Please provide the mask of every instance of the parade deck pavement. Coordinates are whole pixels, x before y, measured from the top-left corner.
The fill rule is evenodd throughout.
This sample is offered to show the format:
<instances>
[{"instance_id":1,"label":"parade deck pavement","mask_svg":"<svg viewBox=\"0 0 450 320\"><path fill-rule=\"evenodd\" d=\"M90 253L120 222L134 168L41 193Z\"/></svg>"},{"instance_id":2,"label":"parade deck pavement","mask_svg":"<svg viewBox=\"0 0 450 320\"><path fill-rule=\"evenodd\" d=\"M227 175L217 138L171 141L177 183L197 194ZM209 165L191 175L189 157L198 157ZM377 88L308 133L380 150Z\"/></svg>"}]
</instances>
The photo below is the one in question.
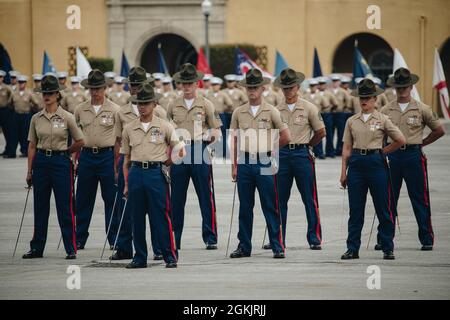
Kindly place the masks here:
<instances>
[{"instance_id":1,"label":"parade deck pavement","mask_svg":"<svg viewBox=\"0 0 450 320\"><path fill-rule=\"evenodd\" d=\"M253 233L253 252L251 258L231 259L225 257L230 222L233 192L229 165L214 165L214 174L218 221L219 247L216 251L206 251L201 239L201 223L198 202L191 182L186 208L186 216L178 269L166 269L163 263L149 260L149 269L129 270L124 268L125 262L99 261L105 237L103 207L99 191L85 251L80 251L76 260L67 261L62 246L57 252L57 245L60 237L53 197L46 248L43 259L24 260L20 257L28 250L33 231L33 203L31 194L16 255L12 257L26 194L25 185L26 159L0 159L0 299L294 299L450 299L450 169L450 135L448 134L433 145L425 148L429 161L430 190L435 241L434 251L422 253L417 236L417 226L404 185L399 202L400 233L396 230L396 261L384 261L380 252L374 250L375 228L368 251L366 247L374 212L370 196L367 205L359 260L341 262L340 257L346 250L346 225L348 214L347 195L339 188L340 158L317 161L317 180L323 236L323 251L310 251L306 241L306 217L299 193L294 186L289 206L286 260L272 259L272 253L261 249L265 226L257 195ZM69 290L66 286L68 265L78 265L81 269L81 290ZM367 267L377 265L381 272L381 289L369 290L366 283L369 275ZM230 252L237 247L238 215L238 201L236 202L230 247ZM4 138L0 136L0 149L3 150ZM111 255L108 249L104 257ZM148 230L147 239L149 244L150 234Z\"/></svg>"}]
</instances>

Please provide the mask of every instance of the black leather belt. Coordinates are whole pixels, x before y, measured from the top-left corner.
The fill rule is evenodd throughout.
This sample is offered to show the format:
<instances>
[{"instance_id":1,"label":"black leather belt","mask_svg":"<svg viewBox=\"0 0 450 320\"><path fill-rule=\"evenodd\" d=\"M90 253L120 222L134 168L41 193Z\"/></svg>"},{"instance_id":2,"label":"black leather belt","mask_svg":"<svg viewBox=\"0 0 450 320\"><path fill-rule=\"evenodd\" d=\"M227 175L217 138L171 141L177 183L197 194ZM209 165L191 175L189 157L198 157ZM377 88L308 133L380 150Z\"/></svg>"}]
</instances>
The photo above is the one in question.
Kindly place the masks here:
<instances>
[{"instance_id":1,"label":"black leather belt","mask_svg":"<svg viewBox=\"0 0 450 320\"><path fill-rule=\"evenodd\" d=\"M381 149L355 149L357 148L353 149L353 153L359 154L362 155L368 155L377 153L381 153L382 152Z\"/></svg>"},{"instance_id":2,"label":"black leather belt","mask_svg":"<svg viewBox=\"0 0 450 320\"><path fill-rule=\"evenodd\" d=\"M138 167L144 169L154 168L159 167L162 165L162 162L150 162L152 161L144 162L132 161L131 164L134 167Z\"/></svg>"},{"instance_id":3,"label":"black leather belt","mask_svg":"<svg viewBox=\"0 0 450 320\"><path fill-rule=\"evenodd\" d=\"M271 157L271 152L254 153L244 152L242 153L246 160L247 159L248 159L260 161L261 157L262 158L266 159Z\"/></svg>"},{"instance_id":4,"label":"black leather belt","mask_svg":"<svg viewBox=\"0 0 450 320\"><path fill-rule=\"evenodd\" d=\"M309 145L307 144L289 144L282 147L290 150L301 149L308 149L309 147Z\"/></svg>"},{"instance_id":5,"label":"black leather belt","mask_svg":"<svg viewBox=\"0 0 450 320\"><path fill-rule=\"evenodd\" d=\"M421 147L421 145L419 144L406 144L402 145L399 149L400 150L405 150L416 149L420 149Z\"/></svg>"},{"instance_id":6,"label":"black leather belt","mask_svg":"<svg viewBox=\"0 0 450 320\"><path fill-rule=\"evenodd\" d=\"M90 153L96 154L107 151L111 151L115 148L112 146L110 147L105 147L101 148L97 147L83 147L83 149L81 150L85 151L92 152Z\"/></svg>"},{"instance_id":7,"label":"black leather belt","mask_svg":"<svg viewBox=\"0 0 450 320\"><path fill-rule=\"evenodd\" d=\"M69 155L69 152L66 150L60 150L42 149L37 149L37 152L42 153L49 157L50 157L54 155Z\"/></svg>"}]
</instances>

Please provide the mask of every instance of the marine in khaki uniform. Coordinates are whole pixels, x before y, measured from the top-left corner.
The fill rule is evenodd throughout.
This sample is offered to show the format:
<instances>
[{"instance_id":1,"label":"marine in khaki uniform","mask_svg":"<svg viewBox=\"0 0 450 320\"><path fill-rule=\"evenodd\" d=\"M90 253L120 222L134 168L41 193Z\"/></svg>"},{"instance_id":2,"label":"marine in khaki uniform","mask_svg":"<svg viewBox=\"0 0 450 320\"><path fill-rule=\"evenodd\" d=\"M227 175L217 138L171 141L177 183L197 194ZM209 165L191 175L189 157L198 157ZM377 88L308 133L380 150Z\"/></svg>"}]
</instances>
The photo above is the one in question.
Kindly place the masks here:
<instances>
[{"instance_id":1,"label":"marine in khaki uniform","mask_svg":"<svg viewBox=\"0 0 450 320\"><path fill-rule=\"evenodd\" d=\"M20 74L21 73L15 70L11 70L10 72L9 70L10 82L10 87L13 92L17 90L19 88L17 78Z\"/></svg>"},{"instance_id":2,"label":"marine in khaki uniform","mask_svg":"<svg viewBox=\"0 0 450 320\"><path fill-rule=\"evenodd\" d=\"M271 86L267 86L265 91L263 93L263 99L269 104L273 106L277 106L281 101L280 100L280 95L271 88Z\"/></svg>"},{"instance_id":3,"label":"marine in khaki uniform","mask_svg":"<svg viewBox=\"0 0 450 320\"><path fill-rule=\"evenodd\" d=\"M384 93L387 99L388 103L393 102L391 101L397 100L397 94L395 88L389 86L390 80L389 82L389 78L388 80L386 83L386 89ZM390 78L393 77L393 74L388 77Z\"/></svg>"},{"instance_id":4,"label":"marine in khaki uniform","mask_svg":"<svg viewBox=\"0 0 450 320\"><path fill-rule=\"evenodd\" d=\"M128 104L129 103L130 93L124 90L124 86L123 82L124 78L119 76L118 76L114 78L115 84L115 89L110 93L109 98L112 101L116 104L120 106L124 106Z\"/></svg>"},{"instance_id":5,"label":"marine in khaki uniform","mask_svg":"<svg viewBox=\"0 0 450 320\"><path fill-rule=\"evenodd\" d=\"M235 75L230 74L225 76L226 86L226 88L222 90L225 94L227 94L232 101L233 103L233 108L229 114L230 118L233 111L240 106L248 102L248 100L244 92L236 87L236 75Z\"/></svg>"},{"instance_id":6,"label":"marine in khaki uniform","mask_svg":"<svg viewBox=\"0 0 450 320\"><path fill-rule=\"evenodd\" d=\"M104 73L105 77L109 80L109 83L105 93L107 97L111 100L109 97L110 97L115 90L114 81L115 76L116 78L116 73L112 71L108 71Z\"/></svg>"},{"instance_id":7,"label":"marine in khaki uniform","mask_svg":"<svg viewBox=\"0 0 450 320\"><path fill-rule=\"evenodd\" d=\"M221 139L216 146L216 156L225 158L229 157L227 141L228 138L227 133L227 128L229 128L227 113L230 113L233 108L233 103L231 99L224 92L220 90L223 80L217 77L213 77L210 81L212 87L209 93L206 97L209 100L214 104L215 110L219 115L220 119L222 123L221 130L222 134Z\"/></svg>"},{"instance_id":8,"label":"marine in khaki uniform","mask_svg":"<svg viewBox=\"0 0 450 320\"><path fill-rule=\"evenodd\" d=\"M213 76L214 75L209 74L205 74L202 80L203 84L203 88L199 89L201 88L198 89L198 93L200 96L207 97L210 93L212 88L211 87L211 80Z\"/></svg>"},{"instance_id":9,"label":"marine in khaki uniform","mask_svg":"<svg viewBox=\"0 0 450 320\"><path fill-rule=\"evenodd\" d=\"M65 95L62 100L61 102L61 106L67 111L73 114L75 111L76 107L82 103L87 101L89 100L87 96L85 95L83 90L79 87L80 78L75 76L70 78L71 82L71 90L70 94Z\"/></svg>"},{"instance_id":10,"label":"marine in khaki uniform","mask_svg":"<svg viewBox=\"0 0 450 320\"><path fill-rule=\"evenodd\" d=\"M161 97L158 102L160 106L164 108L167 112L167 108L171 101L172 101L178 97L178 96L172 87L172 78L170 77L165 77L160 81L162 81L163 93L162 91Z\"/></svg>"},{"instance_id":11,"label":"marine in khaki uniform","mask_svg":"<svg viewBox=\"0 0 450 320\"><path fill-rule=\"evenodd\" d=\"M34 90L32 93L32 100L31 98L32 104L32 113L35 113L44 109L44 104L42 95L41 93L35 91L41 87L41 83L43 76L40 74L33 74L32 76L34 84Z\"/></svg>"},{"instance_id":12,"label":"marine in khaki uniform","mask_svg":"<svg viewBox=\"0 0 450 320\"><path fill-rule=\"evenodd\" d=\"M72 162L69 156L78 152L83 145L83 134L77 126L73 115L61 108L58 104L61 98L60 92L63 88L54 75L48 75L42 78L42 86L34 90L42 95L45 108L34 115L31 122L28 138L29 142L27 182L29 186L33 185L34 205L34 230L33 237L30 243L30 251L23 256L23 259L42 258L47 237L48 223L50 211L50 201L52 190L54 194L58 218L65 250L67 254L66 259L75 259L77 250L76 245L75 214L73 210L73 186L74 176Z\"/></svg>"},{"instance_id":13,"label":"marine in khaki uniform","mask_svg":"<svg viewBox=\"0 0 450 320\"><path fill-rule=\"evenodd\" d=\"M402 147L388 156L391 173L395 202L397 204L403 180L405 181L419 230L418 235L423 251L433 250L434 240L434 234L431 219L431 214L428 171L427 166L427 158L423 151L423 147L433 143L445 134L443 127L437 115L433 113L431 107L412 98L410 94L414 84L418 82L419 77L404 68L399 68L388 81L389 86L395 88L397 98L381 109L381 113L385 114L401 130L406 140ZM424 138L424 130L426 126L432 131ZM377 249L380 249L380 241L378 243ZM392 143L390 138L387 143Z\"/></svg>"},{"instance_id":14,"label":"marine in khaki uniform","mask_svg":"<svg viewBox=\"0 0 450 320\"><path fill-rule=\"evenodd\" d=\"M337 100L327 86L328 79L325 77L318 77L319 85L319 94L323 97L324 101L325 107L321 109L322 116L325 124L326 130L326 134L325 157L335 158L335 149L333 144L334 138L334 113L338 105L338 101Z\"/></svg>"},{"instance_id":15,"label":"marine in khaki uniform","mask_svg":"<svg viewBox=\"0 0 450 320\"><path fill-rule=\"evenodd\" d=\"M171 165L173 155L180 157L184 155L183 144L178 138L174 127L167 121L155 116L152 109L156 106L157 98L152 86L148 83L144 83L136 94L132 96L132 102L138 104L140 117L127 124L123 131L123 150L125 157L123 168L125 179L124 195L128 197L128 202L130 206L133 224L133 240L136 253L131 263L126 267L130 269L139 268L145 268L147 264L146 217L148 213L150 222L155 228L151 230L160 246L161 253L166 264L166 268L173 268L177 267L178 252L176 247L172 229L169 183L162 172L162 165Z\"/></svg>"},{"instance_id":16,"label":"marine in khaki uniform","mask_svg":"<svg viewBox=\"0 0 450 320\"><path fill-rule=\"evenodd\" d=\"M68 73L65 71L60 71L62 72L57 72L57 76L60 84L64 89L61 92L61 94L63 98L71 93L71 89L70 87L66 85L67 81Z\"/></svg>"},{"instance_id":17,"label":"marine in khaki uniform","mask_svg":"<svg viewBox=\"0 0 450 320\"><path fill-rule=\"evenodd\" d=\"M345 127L346 120L348 119L345 109L351 104L351 96L346 89L341 88L341 76L336 74L330 76L332 82L330 90L337 102L337 106L334 110L333 115L333 127L334 125L333 134L336 130L337 136L337 141L335 151L335 156L340 156L342 153L342 140Z\"/></svg>"},{"instance_id":18,"label":"marine in khaki uniform","mask_svg":"<svg viewBox=\"0 0 450 320\"><path fill-rule=\"evenodd\" d=\"M80 153L79 159L76 201L77 215L77 249L84 249L89 233L89 227L95 203L98 184L100 183L105 213L105 233L111 218L116 191L114 175L114 146L116 139L114 132L115 116L120 107L106 98L105 91L110 80L105 78L104 74L99 69L94 69L89 73L88 78L82 81L81 85L90 90L91 99L76 107L74 115L78 126L82 129L85 139L85 145ZM108 235L109 244L113 246L116 230L112 228Z\"/></svg>"},{"instance_id":19,"label":"marine in khaki uniform","mask_svg":"<svg viewBox=\"0 0 450 320\"><path fill-rule=\"evenodd\" d=\"M163 73L153 73L151 76L153 80L154 79L153 83L155 91L155 93L162 94L163 90L163 87L162 80L165 76L165 74Z\"/></svg>"},{"instance_id":20,"label":"marine in khaki uniform","mask_svg":"<svg viewBox=\"0 0 450 320\"><path fill-rule=\"evenodd\" d=\"M283 123L287 124L291 134L291 140L289 144L281 148L279 152L279 167L278 174L279 192L279 197L283 231L283 242L285 243L286 228L287 222L288 204L294 179L304 204L308 223L307 232L307 240L311 250L321 250L322 232L320 220L315 168L315 160L310 150L315 145L320 142L325 135L325 127L321 116L316 106L309 102L300 98L298 92L305 76L301 73L289 68L283 70L273 83L284 92L284 101L276 107L280 112ZM269 249L271 245L266 245L264 249Z\"/></svg>"},{"instance_id":21,"label":"marine in khaki uniform","mask_svg":"<svg viewBox=\"0 0 450 320\"><path fill-rule=\"evenodd\" d=\"M118 189L118 194L122 194L125 186L123 169L124 157L124 149L122 143L122 136L123 130L127 124L139 118L138 104L129 99L128 104L122 106L116 114L115 125L114 129L116 138L114 150L114 166L115 178ZM122 199L118 199L116 203L119 212L124 214L122 221L121 231L118 237L116 251L111 257L112 260L119 260L130 259L133 257L132 236L132 219L130 207L127 207L125 211L122 210L125 203ZM128 84L132 95L136 95L140 87L148 81L146 70L141 67L132 67L129 73L129 77L122 81ZM152 245L154 260L162 260L162 254L156 236L156 232L152 222L151 227ZM153 115L167 119L165 111L158 105L152 108ZM118 216L113 217L114 225L118 225L120 218ZM150 83L154 80L151 77ZM160 95L155 94L157 98Z\"/></svg>"},{"instance_id":22,"label":"marine in khaki uniform","mask_svg":"<svg viewBox=\"0 0 450 320\"><path fill-rule=\"evenodd\" d=\"M348 225L347 251L340 259L358 259L361 240L361 233L364 222L364 216L367 194L369 190L372 197L375 209L379 222L379 237L381 246L384 253L384 259L394 260L394 241L396 208L392 200L393 196L388 167L385 156L399 148L405 141L404 136L388 117L376 110L376 96L382 92L371 79L363 79L358 85L357 89L351 94L359 97L362 111L349 118L345 130L340 183L344 188L348 187L349 209L350 207ZM392 139L393 143L383 148L383 142L387 135Z\"/></svg>"},{"instance_id":23,"label":"marine in khaki uniform","mask_svg":"<svg viewBox=\"0 0 450 320\"><path fill-rule=\"evenodd\" d=\"M245 78L240 84L246 88L249 102L237 108L233 113L230 128L233 130L231 134L232 166L232 178L236 182L240 202L239 213L239 231L238 236L239 244L236 250L230 254L230 258L250 257L252 250L252 234L255 191L258 189L262 210L266 220L270 243L274 258L285 258L285 249L283 240L280 208L278 200L278 176L273 164L272 152L276 152L276 144L283 148L291 139L288 125L282 121L279 110L265 102L262 97L264 86L270 84L270 79L263 77L261 71L252 68L246 74ZM279 140L276 134L279 133Z\"/></svg>"},{"instance_id":24,"label":"marine in khaki uniform","mask_svg":"<svg viewBox=\"0 0 450 320\"><path fill-rule=\"evenodd\" d=\"M315 79L313 78L308 80L309 86L309 92L303 94L304 99L310 102L315 105L320 113L322 109L326 108L326 101L323 97L319 92L318 88L319 82ZM313 150L315 157L321 159L325 159L325 156L323 150L323 145L322 138L319 143L314 146L313 145Z\"/></svg>"},{"instance_id":25,"label":"marine in khaki uniform","mask_svg":"<svg viewBox=\"0 0 450 320\"><path fill-rule=\"evenodd\" d=\"M14 119L14 112L11 107L12 101L13 92L11 88L3 82L6 75L6 71L0 70L0 126L5 139L5 148L1 155L5 158L16 158L16 153L12 146L17 146L16 138L17 140L17 134L15 130Z\"/></svg>"},{"instance_id":26,"label":"marine in khaki uniform","mask_svg":"<svg viewBox=\"0 0 450 320\"><path fill-rule=\"evenodd\" d=\"M32 95L33 93L27 86L28 77L20 74L17 78L18 82L18 88L13 93L12 104L14 111L15 125L18 139L17 140L20 144L21 157L27 157L28 147L28 137L29 127L32 115L33 107ZM14 152L17 147L17 143L13 146Z\"/></svg>"},{"instance_id":27,"label":"marine in khaki uniform","mask_svg":"<svg viewBox=\"0 0 450 320\"><path fill-rule=\"evenodd\" d=\"M180 248L185 212L185 206L188 186L192 178L200 205L202 217L202 237L208 251L217 249L217 223L212 166L207 146L220 138L220 130L221 123L219 115L215 111L212 102L196 93L197 87L197 82L203 78L203 74L197 71L192 64L186 63L181 66L180 71L173 76L175 81L182 83L183 91L183 96L176 99L168 106L168 117L175 123L180 136L186 143L187 155L182 162L171 167L171 185L172 189L171 198L175 237L177 248Z\"/></svg>"}]
</instances>

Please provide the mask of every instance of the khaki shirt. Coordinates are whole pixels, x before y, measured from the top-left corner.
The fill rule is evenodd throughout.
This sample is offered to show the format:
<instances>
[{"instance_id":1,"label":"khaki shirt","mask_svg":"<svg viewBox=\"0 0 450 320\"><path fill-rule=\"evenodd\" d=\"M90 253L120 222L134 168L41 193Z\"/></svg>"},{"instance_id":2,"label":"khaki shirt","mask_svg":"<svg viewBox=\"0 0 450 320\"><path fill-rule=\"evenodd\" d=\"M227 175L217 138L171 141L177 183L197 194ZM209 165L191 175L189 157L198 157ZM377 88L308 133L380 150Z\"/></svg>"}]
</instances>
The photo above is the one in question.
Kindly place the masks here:
<instances>
[{"instance_id":1,"label":"khaki shirt","mask_svg":"<svg viewBox=\"0 0 450 320\"><path fill-rule=\"evenodd\" d=\"M317 91L318 94L321 95L324 100L323 105L325 105L325 107L321 109L322 114L323 113L328 112L334 112L337 107L338 103L332 92L327 89L328 90L321 91Z\"/></svg>"},{"instance_id":2,"label":"khaki shirt","mask_svg":"<svg viewBox=\"0 0 450 320\"><path fill-rule=\"evenodd\" d=\"M116 113L115 117L116 117L114 130L116 138L122 138L123 130L126 125L139 118L139 117L134 111L130 102L126 105L121 107L119 111ZM123 154L123 146L122 144L119 152Z\"/></svg>"},{"instance_id":3,"label":"khaki shirt","mask_svg":"<svg viewBox=\"0 0 450 320\"><path fill-rule=\"evenodd\" d=\"M333 89L335 88L330 89L330 91L333 95L337 103L337 106L334 112L344 112L344 111L350 102L351 97L350 96L347 91L339 87L340 88Z\"/></svg>"},{"instance_id":4,"label":"khaki shirt","mask_svg":"<svg viewBox=\"0 0 450 320\"><path fill-rule=\"evenodd\" d=\"M79 140L83 139L83 134L76 124L74 116L70 113L66 111L61 107L59 107L54 114L49 114L45 109L33 115L31 120L28 138L28 141L36 143L36 147L39 149L59 151L64 151L68 149L67 144L69 136L74 140Z\"/></svg>"},{"instance_id":5,"label":"khaki shirt","mask_svg":"<svg viewBox=\"0 0 450 320\"><path fill-rule=\"evenodd\" d=\"M384 92L385 95L387 99L388 103L389 103L397 99L397 95L395 89L393 88L387 88Z\"/></svg>"},{"instance_id":6,"label":"khaki shirt","mask_svg":"<svg viewBox=\"0 0 450 320\"><path fill-rule=\"evenodd\" d=\"M122 141L123 153L131 156L131 161L146 162L144 161L163 162L168 160L167 149L170 145L172 148L180 142L173 126L167 121L154 116L146 133L139 118L135 119L124 127Z\"/></svg>"},{"instance_id":7,"label":"khaki shirt","mask_svg":"<svg viewBox=\"0 0 450 320\"><path fill-rule=\"evenodd\" d=\"M366 123L363 119L362 112L357 113L348 119L346 125L344 133L343 142L352 145L353 148L362 149L381 149L383 146L383 142L386 135L390 137L394 140L397 140L403 136L399 128L393 124L391 120L387 116L376 110L373 111Z\"/></svg>"},{"instance_id":8,"label":"khaki shirt","mask_svg":"<svg viewBox=\"0 0 450 320\"><path fill-rule=\"evenodd\" d=\"M280 112L282 121L288 125L291 133L291 143L302 144L307 144L310 140L312 131L316 131L325 127L323 120L316 106L305 100L299 98L295 104L293 111L291 111L285 101L277 107Z\"/></svg>"},{"instance_id":9,"label":"khaki shirt","mask_svg":"<svg viewBox=\"0 0 450 320\"><path fill-rule=\"evenodd\" d=\"M0 84L0 108L2 108L7 107L11 105L12 101L13 92L9 86L4 84Z\"/></svg>"},{"instance_id":10,"label":"khaki shirt","mask_svg":"<svg viewBox=\"0 0 450 320\"><path fill-rule=\"evenodd\" d=\"M160 98L158 102L160 106L164 108L167 111L168 106L170 103L171 102L177 98L178 96L175 91L169 91L162 93L162 97Z\"/></svg>"},{"instance_id":11,"label":"khaki shirt","mask_svg":"<svg viewBox=\"0 0 450 320\"><path fill-rule=\"evenodd\" d=\"M232 112L233 107L233 103L229 96L225 94L225 93L221 91L215 92L210 91L208 96L206 98L212 102L214 104L215 110L218 113L222 113L226 112L228 113Z\"/></svg>"},{"instance_id":12,"label":"khaki shirt","mask_svg":"<svg viewBox=\"0 0 450 320\"><path fill-rule=\"evenodd\" d=\"M232 112L235 110L240 106L248 102L248 101L247 97L243 91L237 88L230 90L226 88L226 89L221 90L232 100L233 104L233 108L228 112Z\"/></svg>"},{"instance_id":13,"label":"khaki shirt","mask_svg":"<svg viewBox=\"0 0 450 320\"><path fill-rule=\"evenodd\" d=\"M384 106L387 104L388 104L388 100L385 94L386 93L381 93L381 94L377 96L376 105L377 110L379 110Z\"/></svg>"},{"instance_id":14,"label":"khaki shirt","mask_svg":"<svg viewBox=\"0 0 450 320\"><path fill-rule=\"evenodd\" d=\"M23 91L21 91L17 90L13 92L13 96L12 101L14 108L15 112L19 114L22 114L31 112L32 108L32 91L27 88Z\"/></svg>"},{"instance_id":15,"label":"khaki shirt","mask_svg":"<svg viewBox=\"0 0 450 320\"><path fill-rule=\"evenodd\" d=\"M442 125L437 115L433 113L431 107L412 98L407 108L402 112L398 103L396 100L391 102L381 109L381 113L387 115L392 122L401 130L406 139L406 144L422 144L423 140L423 131L425 126L429 127L433 131Z\"/></svg>"},{"instance_id":16,"label":"khaki shirt","mask_svg":"<svg viewBox=\"0 0 450 320\"><path fill-rule=\"evenodd\" d=\"M42 94L37 92L33 92L31 97L32 105L33 112L37 112L43 110L45 106L44 105L43 96Z\"/></svg>"},{"instance_id":17,"label":"khaki shirt","mask_svg":"<svg viewBox=\"0 0 450 320\"><path fill-rule=\"evenodd\" d=\"M178 129L184 129L188 131L190 135L190 140L194 140L199 141L203 140L203 135L210 129L218 129L222 124L219 115L215 112L214 105L207 99L197 95L190 110L186 106L183 97L179 97L169 104L167 112L168 118L173 121ZM183 140L187 140L186 136Z\"/></svg>"},{"instance_id":18,"label":"khaki shirt","mask_svg":"<svg viewBox=\"0 0 450 320\"><path fill-rule=\"evenodd\" d=\"M114 146L116 139L114 132L115 120L115 114L119 111L120 107L115 104L106 97L102 106L97 115L94 108L91 104L91 101L87 101L76 107L74 115L77 123L84 133L85 139L85 146L90 148L95 147L101 148Z\"/></svg>"},{"instance_id":19,"label":"khaki shirt","mask_svg":"<svg viewBox=\"0 0 450 320\"><path fill-rule=\"evenodd\" d=\"M73 114L75 111L76 107L80 104L89 100L82 90L77 90L79 91L73 91L69 94L64 96L61 102L61 106L67 111Z\"/></svg>"},{"instance_id":20,"label":"khaki shirt","mask_svg":"<svg viewBox=\"0 0 450 320\"><path fill-rule=\"evenodd\" d=\"M323 112L321 111L326 108L326 101L323 97L322 94L321 96L317 90L315 93L308 93L304 94L304 99L310 102L316 106L319 112Z\"/></svg>"},{"instance_id":21,"label":"khaki shirt","mask_svg":"<svg viewBox=\"0 0 450 320\"><path fill-rule=\"evenodd\" d=\"M130 97L131 96L129 92L125 91L120 91L114 90L109 96L110 100L120 106L124 106L124 105L128 104L128 100Z\"/></svg>"},{"instance_id":22,"label":"khaki shirt","mask_svg":"<svg viewBox=\"0 0 450 320\"><path fill-rule=\"evenodd\" d=\"M263 101L260 106L256 116L253 116L252 110L250 104L247 103L236 109L233 113L230 126L230 129L241 129L238 133L239 150L242 152L257 153L273 151L275 134L274 129L278 129L280 132L288 128L288 125L282 121L280 113L276 108Z\"/></svg>"},{"instance_id":23,"label":"khaki shirt","mask_svg":"<svg viewBox=\"0 0 450 320\"><path fill-rule=\"evenodd\" d=\"M265 101L269 104L276 107L282 101L280 101L278 93L274 92L270 87L269 89L263 92L262 96Z\"/></svg>"}]
</instances>

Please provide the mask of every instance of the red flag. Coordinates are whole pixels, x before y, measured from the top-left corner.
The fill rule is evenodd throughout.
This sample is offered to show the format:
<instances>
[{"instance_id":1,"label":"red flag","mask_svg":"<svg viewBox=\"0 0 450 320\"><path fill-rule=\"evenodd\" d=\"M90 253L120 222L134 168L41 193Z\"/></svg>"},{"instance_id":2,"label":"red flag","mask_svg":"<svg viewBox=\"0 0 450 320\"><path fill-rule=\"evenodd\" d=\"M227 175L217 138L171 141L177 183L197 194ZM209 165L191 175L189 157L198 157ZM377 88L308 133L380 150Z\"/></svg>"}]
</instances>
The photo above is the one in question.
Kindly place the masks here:
<instances>
[{"instance_id":1,"label":"red flag","mask_svg":"<svg viewBox=\"0 0 450 320\"><path fill-rule=\"evenodd\" d=\"M208 64L203 48L200 48L198 55L197 66L196 66L198 71L202 72L204 74L212 74L211 70ZM203 86L203 81L199 81L199 87L202 88Z\"/></svg>"}]
</instances>

